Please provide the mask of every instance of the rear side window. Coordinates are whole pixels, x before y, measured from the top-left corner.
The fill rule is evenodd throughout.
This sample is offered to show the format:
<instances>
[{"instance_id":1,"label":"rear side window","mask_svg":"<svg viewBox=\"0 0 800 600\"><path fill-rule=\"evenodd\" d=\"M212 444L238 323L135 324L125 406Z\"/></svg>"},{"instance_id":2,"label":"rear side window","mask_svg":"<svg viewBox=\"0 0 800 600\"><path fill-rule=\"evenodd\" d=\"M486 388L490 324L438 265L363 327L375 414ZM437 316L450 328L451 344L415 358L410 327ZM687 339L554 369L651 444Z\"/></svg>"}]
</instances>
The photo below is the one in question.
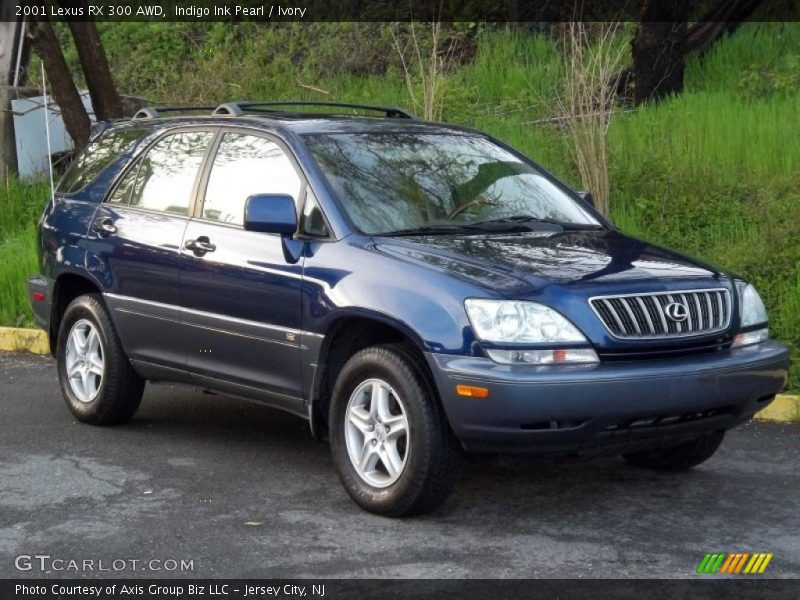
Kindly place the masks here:
<instances>
[{"instance_id":1,"label":"rear side window","mask_svg":"<svg viewBox=\"0 0 800 600\"><path fill-rule=\"evenodd\" d=\"M140 163L137 161L127 173L123 177L119 184L113 193L108 199L107 202L114 204L128 204L132 190L138 175Z\"/></svg>"},{"instance_id":2,"label":"rear side window","mask_svg":"<svg viewBox=\"0 0 800 600\"><path fill-rule=\"evenodd\" d=\"M206 150L215 133L207 131L194 131L171 134L161 139L147 151L146 155L124 176L120 184L108 201L117 204L129 204L135 207L181 215L188 215L195 181Z\"/></svg>"},{"instance_id":3,"label":"rear side window","mask_svg":"<svg viewBox=\"0 0 800 600\"><path fill-rule=\"evenodd\" d=\"M111 131L104 134L88 146L71 165L59 183L57 189L59 193L67 194L79 191L90 183L113 161L133 144L144 136L147 131L140 129L120 131Z\"/></svg>"},{"instance_id":4,"label":"rear side window","mask_svg":"<svg viewBox=\"0 0 800 600\"><path fill-rule=\"evenodd\" d=\"M257 136L235 133L225 133L218 148L211 170L206 190L202 213L202 218L221 222L242 225L246 200L250 196L256 194L288 194L297 201L302 185L302 181L289 158L279 145L268 139Z\"/></svg>"}]
</instances>

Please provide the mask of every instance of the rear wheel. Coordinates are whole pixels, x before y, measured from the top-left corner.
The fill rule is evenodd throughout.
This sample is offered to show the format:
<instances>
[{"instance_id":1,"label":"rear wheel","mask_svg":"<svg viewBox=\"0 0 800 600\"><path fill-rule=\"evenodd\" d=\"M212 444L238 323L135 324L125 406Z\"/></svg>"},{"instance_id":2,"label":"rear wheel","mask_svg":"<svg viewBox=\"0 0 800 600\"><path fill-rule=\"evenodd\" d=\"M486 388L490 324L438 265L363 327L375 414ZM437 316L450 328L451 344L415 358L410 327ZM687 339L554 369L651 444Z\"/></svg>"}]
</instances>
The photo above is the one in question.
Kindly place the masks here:
<instances>
[{"instance_id":1,"label":"rear wheel","mask_svg":"<svg viewBox=\"0 0 800 600\"><path fill-rule=\"evenodd\" d=\"M344 366L334 387L329 418L331 447L335 463L344 487L354 501L366 510L379 514L396 517L427 512L443 502L457 481L460 463L460 450L437 400L414 357L400 346L388 345L368 348L354 355Z\"/></svg>"},{"instance_id":2,"label":"rear wheel","mask_svg":"<svg viewBox=\"0 0 800 600\"><path fill-rule=\"evenodd\" d=\"M135 372L123 350L104 305L98 295L88 293L73 300L64 313L59 330L56 357L61 390L69 409L78 420L98 425L109 425L121 423L130 419L138 408L142 397L145 381Z\"/></svg>"},{"instance_id":3,"label":"rear wheel","mask_svg":"<svg viewBox=\"0 0 800 600\"><path fill-rule=\"evenodd\" d=\"M718 449L724 438L725 431L717 431L691 440L676 444L650 449L645 451L623 454L624 459L634 465L662 471L680 471L687 470L708 460Z\"/></svg>"}]
</instances>

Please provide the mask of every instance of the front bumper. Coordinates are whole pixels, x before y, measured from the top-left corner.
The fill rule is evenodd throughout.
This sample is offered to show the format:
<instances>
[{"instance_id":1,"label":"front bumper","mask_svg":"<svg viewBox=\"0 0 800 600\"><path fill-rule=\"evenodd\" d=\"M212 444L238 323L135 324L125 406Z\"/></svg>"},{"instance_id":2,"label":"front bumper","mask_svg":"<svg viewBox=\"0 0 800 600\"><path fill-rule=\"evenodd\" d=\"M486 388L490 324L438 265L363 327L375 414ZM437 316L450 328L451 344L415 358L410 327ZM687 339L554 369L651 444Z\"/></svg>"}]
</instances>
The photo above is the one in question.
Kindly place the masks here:
<instances>
[{"instance_id":1,"label":"front bumper","mask_svg":"<svg viewBox=\"0 0 800 600\"><path fill-rule=\"evenodd\" d=\"M484 358L434 354L427 355L450 425L464 447L471 451L532 452L574 454L620 453L715 430L727 430L747 420L770 402L786 383L789 360L788 350L777 342L769 341L758 345L711 354L672 359L623 362L578 366L557 366L501 365ZM486 387L490 391L487 399L463 397L456 394L456 384Z\"/></svg>"}]
</instances>

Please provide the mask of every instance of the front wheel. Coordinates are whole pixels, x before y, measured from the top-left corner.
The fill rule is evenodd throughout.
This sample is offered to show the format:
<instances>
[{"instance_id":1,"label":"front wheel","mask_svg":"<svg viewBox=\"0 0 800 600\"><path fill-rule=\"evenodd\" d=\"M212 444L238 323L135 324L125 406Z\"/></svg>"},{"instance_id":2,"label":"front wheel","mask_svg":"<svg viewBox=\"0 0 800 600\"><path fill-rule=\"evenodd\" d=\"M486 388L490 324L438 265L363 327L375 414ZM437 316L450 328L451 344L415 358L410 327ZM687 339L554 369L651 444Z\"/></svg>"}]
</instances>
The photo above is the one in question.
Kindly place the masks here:
<instances>
[{"instance_id":1,"label":"front wheel","mask_svg":"<svg viewBox=\"0 0 800 600\"><path fill-rule=\"evenodd\" d=\"M687 470L708 460L718 449L724 438L725 431L716 431L685 442L622 455L631 464L656 470L667 471L682 471Z\"/></svg>"},{"instance_id":2,"label":"front wheel","mask_svg":"<svg viewBox=\"0 0 800 600\"><path fill-rule=\"evenodd\" d=\"M460 461L460 449L449 427L436 397L415 358L400 346L386 345L367 348L354 355L344 366L334 387L329 418L330 441L334 460L343 485L354 501L369 512L396 517L427 512L443 502L457 481Z\"/></svg>"}]
</instances>

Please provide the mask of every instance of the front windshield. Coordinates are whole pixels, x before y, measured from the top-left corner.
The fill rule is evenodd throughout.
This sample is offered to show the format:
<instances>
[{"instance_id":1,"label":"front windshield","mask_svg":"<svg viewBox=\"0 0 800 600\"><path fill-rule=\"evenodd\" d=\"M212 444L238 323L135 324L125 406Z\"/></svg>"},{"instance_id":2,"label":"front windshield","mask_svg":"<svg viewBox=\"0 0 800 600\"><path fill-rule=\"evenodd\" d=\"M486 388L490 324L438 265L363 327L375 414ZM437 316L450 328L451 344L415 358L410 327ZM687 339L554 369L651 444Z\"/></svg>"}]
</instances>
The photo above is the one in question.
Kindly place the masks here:
<instances>
[{"instance_id":1,"label":"front windshield","mask_svg":"<svg viewBox=\"0 0 800 600\"><path fill-rule=\"evenodd\" d=\"M427 228L468 226L499 219L524 218L587 226L599 226L598 221L567 194L534 167L486 138L476 135L408 133L384 133L308 135L305 139L312 153L352 221L365 234L378 234Z\"/></svg>"}]
</instances>

